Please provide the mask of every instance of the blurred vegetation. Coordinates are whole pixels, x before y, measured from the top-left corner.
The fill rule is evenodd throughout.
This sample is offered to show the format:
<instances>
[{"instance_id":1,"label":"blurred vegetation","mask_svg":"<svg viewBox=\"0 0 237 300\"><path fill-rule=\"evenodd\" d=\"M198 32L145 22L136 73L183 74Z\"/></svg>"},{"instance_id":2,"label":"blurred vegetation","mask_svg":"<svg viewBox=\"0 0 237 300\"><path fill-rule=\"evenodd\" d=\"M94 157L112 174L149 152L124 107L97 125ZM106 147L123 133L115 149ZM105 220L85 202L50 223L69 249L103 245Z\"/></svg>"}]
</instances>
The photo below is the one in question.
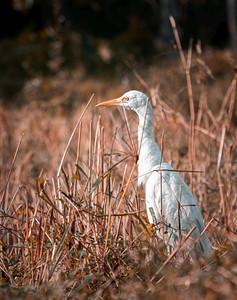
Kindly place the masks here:
<instances>
[{"instance_id":1,"label":"blurred vegetation","mask_svg":"<svg viewBox=\"0 0 237 300\"><path fill-rule=\"evenodd\" d=\"M170 56L173 40L172 28L167 22L169 14L174 15L177 20L183 44L188 45L190 36L194 39L194 45L199 38L204 44L221 47L228 45L228 34L225 1L218 0L188 1L179 1L175 4L170 1L146 0L114 1L107 0L93 1L86 0L82 1L76 0L65 1L53 0L49 1L14 0L1 3L0 24L0 67L3 71L0 75L0 97L7 101L14 98L24 84L26 80L34 77L56 75L60 70L79 68L80 72L86 76L106 77L108 78L122 76L127 69L125 61L136 62L141 66L154 63L160 55Z\"/></svg>"}]
</instances>

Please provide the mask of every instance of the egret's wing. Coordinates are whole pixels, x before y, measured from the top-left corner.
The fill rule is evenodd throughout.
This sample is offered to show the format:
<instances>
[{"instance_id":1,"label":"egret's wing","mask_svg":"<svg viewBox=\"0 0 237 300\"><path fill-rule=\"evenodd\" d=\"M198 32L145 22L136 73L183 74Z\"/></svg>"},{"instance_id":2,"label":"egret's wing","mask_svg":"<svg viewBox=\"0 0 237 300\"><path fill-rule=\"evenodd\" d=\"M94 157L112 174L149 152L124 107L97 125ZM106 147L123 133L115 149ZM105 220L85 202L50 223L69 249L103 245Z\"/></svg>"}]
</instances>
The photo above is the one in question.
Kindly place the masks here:
<instances>
[{"instance_id":1,"label":"egret's wing","mask_svg":"<svg viewBox=\"0 0 237 300\"><path fill-rule=\"evenodd\" d=\"M174 245L180 237L180 235L186 235L194 225L196 228L192 235L193 238L197 238L201 234L205 227L202 215L200 211L196 200L187 185L176 171L167 163L163 163L154 169L147 182L146 189L147 211L150 205L154 210L157 219L161 219L161 213L163 216L163 220L167 227L167 231L169 235L170 242L174 247ZM207 247L211 247L206 234L204 234L202 240L207 240ZM202 248L206 248L205 244ZM151 215L149 219L151 222Z\"/></svg>"}]
</instances>

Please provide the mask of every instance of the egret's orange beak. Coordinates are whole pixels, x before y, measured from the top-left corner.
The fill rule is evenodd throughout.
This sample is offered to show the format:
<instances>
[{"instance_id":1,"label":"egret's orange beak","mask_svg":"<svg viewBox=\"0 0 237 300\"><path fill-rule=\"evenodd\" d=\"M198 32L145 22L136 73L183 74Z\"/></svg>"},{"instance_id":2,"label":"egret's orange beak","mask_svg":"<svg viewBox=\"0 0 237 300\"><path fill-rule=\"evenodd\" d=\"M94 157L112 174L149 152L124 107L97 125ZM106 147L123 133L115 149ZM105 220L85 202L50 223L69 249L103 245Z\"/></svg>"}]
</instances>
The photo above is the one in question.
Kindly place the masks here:
<instances>
[{"instance_id":1,"label":"egret's orange beak","mask_svg":"<svg viewBox=\"0 0 237 300\"><path fill-rule=\"evenodd\" d=\"M123 103L127 103L128 99L129 98L126 97L122 98L118 98L102 102L96 105L96 107L105 106L111 106L118 105Z\"/></svg>"}]
</instances>

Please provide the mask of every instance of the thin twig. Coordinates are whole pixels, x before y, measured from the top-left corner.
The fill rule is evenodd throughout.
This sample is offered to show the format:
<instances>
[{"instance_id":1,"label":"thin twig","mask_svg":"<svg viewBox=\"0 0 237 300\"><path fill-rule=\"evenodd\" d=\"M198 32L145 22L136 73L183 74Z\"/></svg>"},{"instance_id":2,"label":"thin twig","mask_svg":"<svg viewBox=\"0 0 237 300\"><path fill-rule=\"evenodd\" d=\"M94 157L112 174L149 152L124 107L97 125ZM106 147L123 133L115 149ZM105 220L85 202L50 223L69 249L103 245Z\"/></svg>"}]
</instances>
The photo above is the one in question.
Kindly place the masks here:
<instances>
[{"instance_id":1,"label":"thin twig","mask_svg":"<svg viewBox=\"0 0 237 300\"><path fill-rule=\"evenodd\" d=\"M76 125L71 135L65 150L62 157L58 170L57 175L58 178L59 176L61 171L62 165L64 160L69 147L73 137L81 121L89 106L94 96L94 93L89 100L84 110L83 111L83 112Z\"/></svg>"},{"instance_id":2,"label":"thin twig","mask_svg":"<svg viewBox=\"0 0 237 300\"><path fill-rule=\"evenodd\" d=\"M192 41L190 38L187 60L185 58L181 43L180 41L178 32L174 18L170 15L170 20L173 30L180 56L186 76L187 85L189 102L191 119L190 120L190 135L189 150L190 160L191 170L195 169L194 168L195 154L194 150L195 128L195 117L194 102L192 88L190 72L191 65L192 49ZM191 192L193 189L193 175L194 174L190 173L190 180Z\"/></svg>"},{"instance_id":3,"label":"thin twig","mask_svg":"<svg viewBox=\"0 0 237 300\"><path fill-rule=\"evenodd\" d=\"M220 168L222 155L223 151L225 136L226 130L226 126L223 126L222 131L221 140L219 148L218 156L217 165L217 169L219 172Z\"/></svg>"},{"instance_id":4,"label":"thin twig","mask_svg":"<svg viewBox=\"0 0 237 300\"><path fill-rule=\"evenodd\" d=\"M24 135L23 133L18 143L13 159L8 175L3 191L3 192L0 203L0 207L1 207L5 196L7 187L10 179L11 175L16 159L17 155L19 151L20 146L22 142ZM4 210L4 207L3 208Z\"/></svg>"},{"instance_id":5,"label":"thin twig","mask_svg":"<svg viewBox=\"0 0 237 300\"><path fill-rule=\"evenodd\" d=\"M114 214L116 215L118 212L121 206L123 200L127 191L128 187L130 183L136 166L136 162L134 162L130 175L127 182L126 186L122 195L116 209ZM115 220L115 215L112 219L111 217L111 222L112 223L108 224L108 227L106 235L106 240L108 240L108 236L111 229Z\"/></svg>"},{"instance_id":6,"label":"thin twig","mask_svg":"<svg viewBox=\"0 0 237 300\"><path fill-rule=\"evenodd\" d=\"M181 241L179 245L175 248L171 254L165 261L160 268L153 276L150 280L150 282L153 282L155 279L160 273L168 263L176 254L179 250L184 244L188 239L193 232L196 228L196 226L193 226L189 232L185 237L183 241Z\"/></svg>"},{"instance_id":7,"label":"thin twig","mask_svg":"<svg viewBox=\"0 0 237 300\"><path fill-rule=\"evenodd\" d=\"M133 68L127 60L124 60L125 64L131 69L134 75L137 79L147 91L150 91L150 89L148 85L145 81L135 69L136 68Z\"/></svg>"},{"instance_id":8,"label":"thin twig","mask_svg":"<svg viewBox=\"0 0 237 300\"><path fill-rule=\"evenodd\" d=\"M214 218L212 218L205 227L199 236L195 241L195 242L192 246L192 247L189 251L187 257L186 255L185 261L189 256L189 255L194 248L195 246L200 240L203 235L206 231L208 227L209 227L212 222L213 220L214 222Z\"/></svg>"},{"instance_id":9,"label":"thin twig","mask_svg":"<svg viewBox=\"0 0 237 300\"><path fill-rule=\"evenodd\" d=\"M169 18L171 23L171 27L172 26L175 37L175 38L177 45L180 55L181 60L183 65L186 69L186 61L183 51L179 37L178 31L177 30L176 23L173 17L174 16L170 16Z\"/></svg>"},{"instance_id":10,"label":"thin twig","mask_svg":"<svg viewBox=\"0 0 237 300\"><path fill-rule=\"evenodd\" d=\"M218 123L222 118L223 116L225 111L225 107L232 92L236 85L236 78L233 78L233 79L228 89L222 102L222 105L219 112L217 119Z\"/></svg>"}]
</instances>

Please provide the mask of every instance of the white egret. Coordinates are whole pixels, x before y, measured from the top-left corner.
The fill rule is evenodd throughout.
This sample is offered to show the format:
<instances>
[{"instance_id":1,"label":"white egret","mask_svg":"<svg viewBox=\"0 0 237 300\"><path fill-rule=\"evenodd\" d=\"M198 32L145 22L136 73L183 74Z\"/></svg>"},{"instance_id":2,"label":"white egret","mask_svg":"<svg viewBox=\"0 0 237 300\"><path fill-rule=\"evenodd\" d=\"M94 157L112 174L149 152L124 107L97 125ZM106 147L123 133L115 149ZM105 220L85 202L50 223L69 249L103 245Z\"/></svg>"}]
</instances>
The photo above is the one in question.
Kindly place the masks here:
<instances>
[{"instance_id":1,"label":"white egret","mask_svg":"<svg viewBox=\"0 0 237 300\"><path fill-rule=\"evenodd\" d=\"M135 111L139 117L138 134L138 185L145 184L146 190L146 205L149 222L153 224L157 223L157 235L164 240L166 244L174 248L178 245L179 241L184 238L194 225L196 227L189 239L184 243L187 249L191 249L198 237L200 237L199 241L195 244L195 249L204 256L209 256L213 253L211 244L205 232L201 235L205 228L203 218L195 198L186 184L179 175L168 163L164 162L162 154L159 147L155 141L152 130L153 124L153 110L148 98L144 93L135 90L127 92L122 96L118 98L97 104L97 106L108 106L115 105L124 106L124 108Z\"/></svg>"}]
</instances>

